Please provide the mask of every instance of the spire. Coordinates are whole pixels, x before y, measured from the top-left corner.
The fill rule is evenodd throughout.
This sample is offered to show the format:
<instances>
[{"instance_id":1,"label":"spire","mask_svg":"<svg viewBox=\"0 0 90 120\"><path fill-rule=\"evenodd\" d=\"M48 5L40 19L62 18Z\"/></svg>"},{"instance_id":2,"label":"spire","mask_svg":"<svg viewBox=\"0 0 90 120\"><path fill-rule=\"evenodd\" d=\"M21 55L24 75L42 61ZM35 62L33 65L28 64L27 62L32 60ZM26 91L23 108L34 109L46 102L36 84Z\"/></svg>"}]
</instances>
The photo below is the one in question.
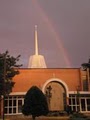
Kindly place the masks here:
<instances>
[{"instance_id":1,"label":"spire","mask_svg":"<svg viewBox=\"0 0 90 120\"><path fill-rule=\"evenodd\" d=\"M35 55L38 55L38 45L37 32L37 25L35 25Z\"/></svg>"},{"instance_id":2,"label":"spire","mask_svg":"<svg viewBox=\"0 0 90 120\"><path fill-rule=\"evenodd\" d=\"M28 68L47 68L44 57L43 55L39 55L38 52L38 45L37 32L37 25L35 25L35 54L31 56L30 57L29 61Z\"/></svg>"}]
</instances>

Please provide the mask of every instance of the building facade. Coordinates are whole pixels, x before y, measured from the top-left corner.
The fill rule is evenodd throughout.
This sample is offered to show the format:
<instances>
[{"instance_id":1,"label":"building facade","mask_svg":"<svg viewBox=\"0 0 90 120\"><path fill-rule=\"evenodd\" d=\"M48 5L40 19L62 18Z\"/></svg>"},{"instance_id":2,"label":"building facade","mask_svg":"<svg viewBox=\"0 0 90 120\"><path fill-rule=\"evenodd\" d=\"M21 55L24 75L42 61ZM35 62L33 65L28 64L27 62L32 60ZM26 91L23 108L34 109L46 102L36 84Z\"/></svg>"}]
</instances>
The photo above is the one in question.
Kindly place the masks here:
<instances>
[{"instance_id":1,"label":"building facade","mask_svg":"<svg viewBox=\"0 0 90 120\"><path fill-rule=\"evenodd\" d=\"M72 112L73 111L78 111L86 113L86 112L90 112L90 86L89 73L87 69L87 71L83 71L79 68L74 68L76 69L71 68L63 69L48 69L50 68L32 69L27 68L25 69L19 69L20 73L20 74L14 77L14 80L15 84L13 88L13 90L11 94L5 98L5 114L8 115L13 115L22 114L21 112L22 106L24 103L24 97L26 93L30 88L32 86L36 86L40 88L43 92L46 95L49 108L50 111L64 111L66 110L66 106L69 105Z\"/></svg>"}]
</instances>

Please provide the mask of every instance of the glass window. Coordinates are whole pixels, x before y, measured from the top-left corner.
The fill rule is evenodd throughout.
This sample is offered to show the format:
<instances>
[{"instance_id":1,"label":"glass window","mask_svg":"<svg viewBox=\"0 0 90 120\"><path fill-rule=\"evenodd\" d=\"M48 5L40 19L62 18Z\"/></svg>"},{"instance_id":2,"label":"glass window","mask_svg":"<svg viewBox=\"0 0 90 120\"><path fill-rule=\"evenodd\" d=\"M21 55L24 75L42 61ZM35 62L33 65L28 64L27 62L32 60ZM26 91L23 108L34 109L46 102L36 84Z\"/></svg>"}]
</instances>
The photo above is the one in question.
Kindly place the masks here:
<instances>
[{"instance_id":1,"label":"glass window","mask_svg":"<svg viewBox=\"0 0 90 120\"><path fill-rule=\"evenodd\" d=\"M81 99L81 107L82 111L85 111L85 99Z\"/></svg>"},{"instance_id":2,"label":"glass window","mask_svg":"<svg viewBox=\"0 0 90 120\"><path fill-rule=\"evenodd\" d=\"M16 100L13 100L13 106L16 106Z\"/></svg>"},{"instance_id":3,"label":"glass window","mask_svg":"<svg viewBox=\"0 0 90 120\"><path fill-rule=\"evenodd\" d=\"M75 105L75 99L72 99L72 104Z\"/></svg>"},{"instance_id":4,"label":"glass window","mask_svg":"<svg viewBox=\"0 0 90 120\"><path fill-rule=\"evenodd\" d=\"M87 110L90 111L90 106L87 106Z\"/></svg>"},{"instance_id":5,"label":"glass window","mask_svg":"<svg viewBox=\"0 0 90 120\"><path fill-rule=\"evenodd\" d=\"M16 96L13 96L13 99L16 99Z\"/></svg>"},{"instance_id":6,"label":"glass window","mask_svg":"<svg viewBox=\"0 0 90 120\"><path fill-rule=\"evenodd\" d=\"M88 80L84 79L83 82L83 91L88 91Z\"/></svg>"},{"instance_id":7,"label":"glass window","mask_svg":"<svg viewBox=\"0 0 90 120\"><path fill-rule=\"evenodd\" d=\"M21 110L22 106L22 100L18 100L18 112L20 113L22 109Z\"/></svg>"},{"instance_id":8,"label":"glass window","mask_svg":"<svg viewBox=\"0 0 90 120\"><path fill-rule=\"evenodd\" d=\"M9 113L12 113L12 108L9 108Z\"/></svg>"},{"instance_id":9,"label":"glass window","mask_svg":"<svg viewBox=\"0 0 90 120\"><path fill-rule=\"evenodd\" d=\"M87 110L90 111L90 99L87 99Z\"/></svg>"},{"instance_id":10,"label":"glass window","mask_svg":"<svg viewBox=\"0 0 90 120\"><path fill-rule=\"evenodd\" d=\"M16 114L21 113L21 108L23 104L24 100L24 96L9 96L9 97L5 99L5 114L13 114L18 113Z\"/></svg>"},{"instance_id":11,"label":"glass window","mask_svg":"<svg viewBox=\"0 0 90 120\"><path fill-rule=\"evenodd\" d=\"M79 103L79 99L76 99L76 100L77 105L81 104Z\"/></svg>"},{"instance_id":12,"label":"glass window","mask_svg":"<svg viewBox=\"0 0 90 120\"><path fill-rule=\"evenodd\" d=\"M69 97L69 105L71 105L71 99Z\"/></svg>"},{"instance_id":13,"label":"glass window","mask_svg":"<svg viewBox=\"0 0 90 120\"><path fill-rule=\"evenodd\" d=\"M77 107L73 106L73 112L76 112L76 108Z\"/></svg>"},{"instance_id":14,"label":"glass window","mask_svg":"<svg viewBox=\"0 0 90 120\"><path fill-rule=\"evenodd\" d=\"M77 107L77 111L80 111L80 107L78 105Z\"/></svg>"},{"instance_id":15,"label":"glass window","mask_svg":"<svg viewBox=\"0 0 90 120\"><path fill-rule=\"evenodd\" d=\"M9 100L9 106L12 106L12 100Z\"/></svg>"},{"instance_id":16,"label":"glass window","mask_svg":"<svg viewBox=\"0 0 90 120\"><path fill-rule=\"evenodd\" d=\"M90 99L87 99L87 105L90 105Z\"/></svg>"},{"instance_id":17,"label":"glass window","mask_svg":"<svg viewBox=\"0 0 90 120\"><path fill-rule=\"evenodd\" d=\"M16 108L13 108L13 113L16 113Z\"/></svg>"}]
</instances>

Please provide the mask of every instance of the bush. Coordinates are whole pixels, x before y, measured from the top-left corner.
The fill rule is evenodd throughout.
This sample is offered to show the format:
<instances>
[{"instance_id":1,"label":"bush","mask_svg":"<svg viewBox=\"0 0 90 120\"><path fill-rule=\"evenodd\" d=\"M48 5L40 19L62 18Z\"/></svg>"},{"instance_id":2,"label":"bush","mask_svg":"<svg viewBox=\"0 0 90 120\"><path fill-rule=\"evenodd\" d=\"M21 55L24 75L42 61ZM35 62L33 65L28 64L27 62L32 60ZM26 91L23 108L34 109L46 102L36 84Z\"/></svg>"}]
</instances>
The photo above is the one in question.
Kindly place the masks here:
<instances>
[{"instance_id":1,"label":"bush","mask_svg":"<svg viewBox=\"0 0 90 120\"><path fill-rule=\"evenodd\" d=\"M25 115L32 115L32 116L34 120L36 116L47 115L49 111L48 108L48 106L46 98L42 91L37 87L36 86L32 86L28 91L25 96L23 108L22 106L22 113Z\"/></svg>"},{"instance_id":2,"label":"bush","mask_svg":"<svg viewBox=\"0 0 90 120\"><path fill-rule=\"evenodd\" d=\"M75 113L70 116L70 120L86 120L86 116L84 114L80 113Z\"/></svg>"}]
</instances>

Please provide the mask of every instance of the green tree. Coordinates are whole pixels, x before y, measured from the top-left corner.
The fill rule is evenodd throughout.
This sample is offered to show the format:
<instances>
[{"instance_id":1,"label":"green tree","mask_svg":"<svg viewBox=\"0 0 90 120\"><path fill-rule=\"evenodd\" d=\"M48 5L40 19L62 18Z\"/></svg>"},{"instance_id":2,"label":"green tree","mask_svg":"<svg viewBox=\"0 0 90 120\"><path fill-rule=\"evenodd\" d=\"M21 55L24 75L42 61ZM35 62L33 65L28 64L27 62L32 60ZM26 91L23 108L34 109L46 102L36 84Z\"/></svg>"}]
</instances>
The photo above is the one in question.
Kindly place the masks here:
<instances>
[{"instance_id":1,"label":"green tree","mask_svg":"<svg viewBox=\"0 0 90 120\"><path fill-rule=\"evenodd\" d=\"M20 55L19 55L16 57L10 56L8 51L4 52L6 53L0 53L0 98L2 94L3 96L4 94L4 96L9 94L12 90L12 88L14 85L15 84L12 80L15 75L19 74L19 72L17 68L21 66L22 65L18 65L17 62L19 61Z\"/></svg>"},{"instance_id":2,"label":"green tree","mask_svg":"<svg viewBox=\"0 0 90 120\"><path fill-rule=\"evenodd\" d=\"M48 106L46 98L42 91L37 87L36 86L32 86L27 92L25 96L23 108L22 106L22 112L23 114L29 116L27 115L32 115L32 119L35 120L35 116L36 117L43 115L47 115L49 111L48 108Z\"/></svg>"},{"instance_id":3,"label":"green tree","mask_svg":"<svg viewBox=\"0 0 90 120\"><path fill-rule=\"evenodd\" d=\"M86 63L81 64L81 65L85 71L88 67L90 70L90 58L89 61Z\"/></svg>"}]
</instances>

